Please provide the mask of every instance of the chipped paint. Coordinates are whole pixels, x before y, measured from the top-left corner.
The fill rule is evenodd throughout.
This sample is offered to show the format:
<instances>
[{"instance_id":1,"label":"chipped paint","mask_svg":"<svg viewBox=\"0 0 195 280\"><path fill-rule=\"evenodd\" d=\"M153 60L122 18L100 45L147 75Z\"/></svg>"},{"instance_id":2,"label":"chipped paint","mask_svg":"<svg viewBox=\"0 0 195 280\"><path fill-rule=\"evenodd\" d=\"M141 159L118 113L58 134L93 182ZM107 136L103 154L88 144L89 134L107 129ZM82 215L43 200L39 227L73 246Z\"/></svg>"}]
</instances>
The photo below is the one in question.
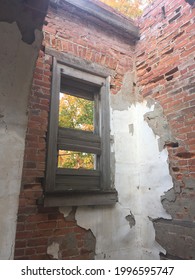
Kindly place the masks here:
<instances>
[{"instance_id":1,"label":"chipped paint","mask_svg":"<svg viewBox=\"0 0 195 280\"><path fill-rule=\"evenodd\" d=\"M123 82L121 89L117 94L118 95L113 95L111 98L111 106L113 110L121 110L119 111L127 110L132 104L136 104L136 102L141 100L141 95L135 94L136 89L134 85L135 85L135 72L129 71L124 75Z\"/></svg>"},{"instance_id":2,"label":"chipped paint","mask_svg":"<svg viewBox=\"0 0 195 280\"><path fill-rule=\"evenodd\" d=\"M165 145L168 144L173 143L177 143L176 139L172 136L171 130L170 130L168 122L165 116L164 115L162 106L156 102L154 104L154 110L146 113L144 116L145 121L147 121L149 126L150 126L154 133L154 134L159 136L158 142L159 146L159 150L162 151ZM147 101L147 107L149 103Z\"/></svg>"},{"instance_id":3,"label":"chipped paint","mask_svg":"<svg viewBox=\"0 0 195 280\"><path fill-rule=\"evenodd\" d=\"M60 207L59 210L64 216L65 218L69 216L72 210L72 207Z\"/></svg>"},{"instance_id":4,"label":"chipped paint","mask_svg":"<svg viewBox=\"0 0 195 280\"><path fill-rule=\"evenodd\" d=\"M109 207L80 207L77 209L76 216L77 223L84 228L91 230L96 238L96 259L159 259L159 253L165 251L155 240L155 232L152 219L160 217L167 219L172 218L166 212L161 203L160 197L172 187L172 179L169 173L168 158L168 153L166 147L159 152L158 142L159 136L155 135L153 131L144 119L145 114L153 112L155 106L147 106L147 101L140 103L131 104L128 109L122 110L119 104L120 110L111 109L111 133L114 140L112 143L112 155L115 156L115 164L114 183L119 195L119 201L115 206ZM134 133L129 133L129 123L133 124ZM132 212L131 226L127 221ZM119 103L122 101L119 96ZM115 103L117 97L115 96Z\"/></svg>"}]
</instances>

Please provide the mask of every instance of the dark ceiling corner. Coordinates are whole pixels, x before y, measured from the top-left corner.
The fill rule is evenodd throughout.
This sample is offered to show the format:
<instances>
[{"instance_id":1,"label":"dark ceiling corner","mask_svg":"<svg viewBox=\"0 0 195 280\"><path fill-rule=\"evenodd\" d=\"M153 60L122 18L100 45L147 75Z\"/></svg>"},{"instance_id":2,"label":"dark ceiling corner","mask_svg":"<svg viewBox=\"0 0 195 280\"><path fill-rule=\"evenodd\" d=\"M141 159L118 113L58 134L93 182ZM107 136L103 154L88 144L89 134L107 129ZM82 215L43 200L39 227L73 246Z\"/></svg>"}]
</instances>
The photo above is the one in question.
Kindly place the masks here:
<instances>
[{"instance_id":1,"label":"dark ceiling corner","mask_svg":"<svg viewBox=\"0 0 195 280\"><path fill-rule=\"evenodd\" d=\"M28 44L32 44L33 43L35 39L35 35L34 33L35 29L42 30L49 3L49 0L10 0L8 1L1 1L0 4L0 22L6 22L11 23L16 22L21 33L23 41Z\"/></svg>"}]
</instances>

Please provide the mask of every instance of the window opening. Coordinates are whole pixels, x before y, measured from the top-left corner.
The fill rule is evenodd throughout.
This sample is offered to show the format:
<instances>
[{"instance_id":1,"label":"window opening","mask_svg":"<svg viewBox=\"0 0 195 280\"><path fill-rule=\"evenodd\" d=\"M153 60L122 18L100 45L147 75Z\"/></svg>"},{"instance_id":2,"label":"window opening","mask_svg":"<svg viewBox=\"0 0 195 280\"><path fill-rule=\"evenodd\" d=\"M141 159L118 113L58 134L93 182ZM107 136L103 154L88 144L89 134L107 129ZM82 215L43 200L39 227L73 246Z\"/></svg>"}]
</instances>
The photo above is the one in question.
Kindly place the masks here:
<instances>
[{"instance_id":1,"label":"window opening","mask_svg":"<svg viewBox=\"0 0 195 280\"><path fill-rule=\"evenodd\" d=\"M80 169L84 169L95 170L96 168L95 163L95 159L96 155L88 153L71 151L63 150L59 150L58 153L58 168L65 168Z\"/></svg>"},{"instance_id":2,"label":"window opening","mask_svg":"<svg viewBox=\"0 0 195 280\"><path fill-rule=\"evenodd\" d=\"M65 93L60 93L59 110L59 125L60 127L64 127L83 130L86 131L94 131L94 101L78 97Z\"/></svg>"},{"instance_id":3,"label":"window opening","mask_svg":"<svg viewBox=\"0 0 195 280\"><path fill-rule=\"evenodd\" d=\"M44 206L65 206L114 204L117 200L117 191L112 187L110 177L110 137L109 114L109 77L95 73L93 75L94 66L79 60L78 64L69 61L67 66L65 62L67 58L65 57L64 61L58 61L54 56L53 63L53 72L52 81L51 100L47 150L47 164L45 182L45 191ZM86 64L87 69L83 70L79 67ZM59 55L62 60L64 55ZM104 73L104 69L99 72Z\"/></svg>"}]
</instances>

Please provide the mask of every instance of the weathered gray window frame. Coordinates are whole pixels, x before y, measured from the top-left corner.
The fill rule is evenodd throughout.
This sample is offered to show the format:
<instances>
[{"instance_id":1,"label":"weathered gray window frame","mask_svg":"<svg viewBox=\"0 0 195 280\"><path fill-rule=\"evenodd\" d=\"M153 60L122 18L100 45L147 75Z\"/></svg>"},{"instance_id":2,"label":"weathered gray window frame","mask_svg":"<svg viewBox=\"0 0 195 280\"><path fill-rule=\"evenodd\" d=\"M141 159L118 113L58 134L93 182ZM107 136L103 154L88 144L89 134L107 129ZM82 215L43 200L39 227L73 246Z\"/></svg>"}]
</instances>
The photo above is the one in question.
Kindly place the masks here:
<instances>
[{"instance_id":1,"label":"weathered gray window frame","mask_svg":"<svg viewBox=\"0 0 195 280\"><path fill-rule=\"evenodd\" d=\"M92 205L105 205L114 204L117 200L117 191L111 186L110 171L110 126L109 105L110 73L98 65L91 64L81 59L66 54L62 54L51 49L47 49L47 53L53 56L52 84L51 93L51 98L50 113L47 142L47 158L45 183L44 206L69 206ZM64 75L79 82L83 82L91 88L99 91L94 93L96 112L94 133L65 128L60 128L58 124L59 112L59 95L62 86L61 79ZM98 170L81 170L57 168L57 152L60 148L68 150L74 150L98 154ZM79 143L74 147L72 143L74 137L74 143Z\"/></svg>"}]
</instances>

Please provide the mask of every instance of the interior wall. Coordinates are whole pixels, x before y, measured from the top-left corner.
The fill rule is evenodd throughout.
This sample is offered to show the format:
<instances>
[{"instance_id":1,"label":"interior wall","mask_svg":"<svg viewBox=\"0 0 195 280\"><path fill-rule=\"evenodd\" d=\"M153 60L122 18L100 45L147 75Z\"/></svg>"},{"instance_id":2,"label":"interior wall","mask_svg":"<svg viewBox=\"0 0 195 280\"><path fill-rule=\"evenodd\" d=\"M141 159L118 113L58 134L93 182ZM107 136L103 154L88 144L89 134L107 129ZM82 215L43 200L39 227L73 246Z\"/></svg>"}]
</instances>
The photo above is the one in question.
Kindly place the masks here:
<instances>
[{"instance_id":1,"label":"interior wall","mask_svg":"<svg viewBox=\"0 0 195 280\"><path fill-rule=\"evenodd\" d=\"M31 95L28 103L29 113L22 184L23 188L20 197L15 255L16 259L141 259L178 258L186 259L195 258L194 248L194 138L194 11L186 1L156 0L139 21L141 36L136 46L117 34L101 28L92 21L65 9L51 8L46 19L48 23L44 30L44 45L60 52L68 53L108 68L113 71L110 95L112 180L119 194L119 201L113 207L45 208L37 203L37 199L42 198L43 192L42 180L44 176L45 164L47 124L48 119L51 81L52 58L42 50L36 64Z\"/></svg>"},{"instance_id":2,"label":"interior wall","mask_svg":"<svg viewBox=\"0 0 195 280\"><path fill-rule=\"evenodd\" d=\"M77 220L77 209L73 209L44 207L43 205L37 205L37 200L42 201L44 187L42 184L44 176L46 155L46 139L48 118L49 114L52 67L52 57L45 52L43 47L36 64L36 68L34 74L33 84L28 106L29 113L22 182L23 188L20 195L20 200L18 218L18 226L15 251L15 259L94 259L96 252L96 242L100 240L101 236L95 235L92 229L92 225L87 228L81 226ZM85 18L81 12L73 13L71 9L59 8L53 5L49 10L46 19L48 23L44 28L44 39L43 43L46 49L51 48L62 53L70 54L70 59L75 56L88 61L93 64L93 68L97 64L113 73L111 80L111 94L116 94L120 91L125 73L133 70L134 65L133 54L135 47L131 39L127 39L104 27L104 29L89 19ZM104 220L102 223L102 227L108 222Z\"/></svg>"},{"instance_id":3,"label":"interior wall","mask_svg":"<svg viewBox=\"0 0 195 280\"><path fill-rule=\"evenodd\" d=\"M12 259L14 252L15 236L19 197L21 182L21 178L23 163L25 139L25 135L27 126L27 101L32 79L33 69L37 56L37 51L40 46L42 38L40 32L36 31L36 39L31 46L22 41L22 37L19 29L16 23L9 24L11 23L0 22L1 45L0 62L1 60L0 78L1 82L0 87L0 95L1 99L0 106L0 156L1 160L0 175L0 221L1 225L0 230L0 259Z\"/></svg>"},{"instance_id":4,"label":"interior wall","mask_svg":"<svg viewBox=\"0 0 195 280\"><path fill-rule=\"evenodd\" d=\"M79 207L76 213L76 218L79 225L87 229L90 228L96 237L96 259L159 259L159 253L165 251L155 240L155 231L153 225L152 220L159 217L169 219L170 217L163 208L159 197L172 186L172 180L169 173L168 158L168 154L167 149L159 150L158 140L159 136L156 136L148 125L144 118L145 114L154 110L154 105L150 106L145 102L130 104L128 108L121 110L119 109L122 104L120 98L120 94L132 94L129 90L126 92L121 92L114 96L116 107L111 109L111 115L112 153L114 165L114 170L113 170L115 186L119 194L119 200L115 207L98 207L94 208L86 207ZM122 105L127 106L127 101Z\"/></svg>"},{"instance_id":5,"label":"interior wall","mask_svg":"<svg viewBox=\"0 0 195 280\"><path fill-rule=\"evenodd\" d=\"M165 133L160 139L161 146L167 147L169 156L169 168L173 183L173 187L168 190L165 194L161 194L161 198L162 204L167 213L171 216L171 219L158 219L153 221L155 229L156 240L167 252L165 256L161 254L161 258L166 258L195 259L195 253L194 249L195 243L195 199L194 195L195 187L195 119L195 40L195 21L194 23L195 9L191 5L182 0L176 1L172 1L156 0L145 12L139 21L140 27L141 37L136 49L136 60L137 82L140 96L144 98L151 98L157 101L160 105L167 120L163 127L168 127L171 133ZM161 130L156 112L151 115L147 115L146 119L155 134L159 134Z\"/></svg>"},{"instance_id":6,"label":"interior wall","mask_svg":"<svg viewBox=\"0 0 195 280\"><path fill-rule=\"evenodd\" d=\"M26 1L9 0L11 1L1 1L0 6L0 24L1 44L0 59L1 63L0 72L0 155L1 162L0 169L0 249L0 259L13 259L15 243L15 238L21 181L25 142L25 138L27 126L27 103L31 85L33 72L38 53L41 46L42 38L41 30L46 11L48 4L48 0L30 2Z\"/></svg>"}]
</instances>

